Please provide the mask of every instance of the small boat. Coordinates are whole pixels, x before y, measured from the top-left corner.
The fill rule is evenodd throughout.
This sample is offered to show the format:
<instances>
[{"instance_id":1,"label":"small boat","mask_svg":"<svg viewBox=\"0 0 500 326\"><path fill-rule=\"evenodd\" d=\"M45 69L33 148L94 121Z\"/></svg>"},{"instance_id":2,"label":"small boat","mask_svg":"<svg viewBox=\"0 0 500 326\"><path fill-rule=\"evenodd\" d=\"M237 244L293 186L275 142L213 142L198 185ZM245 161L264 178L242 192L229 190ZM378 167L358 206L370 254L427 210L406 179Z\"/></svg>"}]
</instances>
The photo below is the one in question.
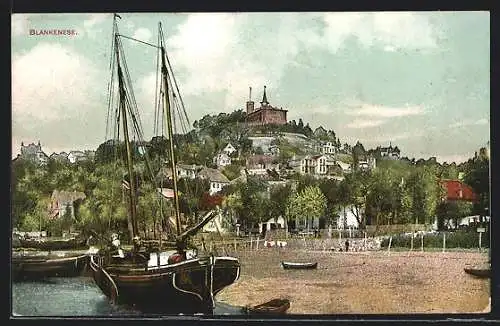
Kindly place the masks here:
<instances>
[{"instance_id":1,"label":"small boat","mask_svg":"<svg viewBox=\"0 0 500 326\"><path fill-rule=\"evenodd\" d=\"M464 268L464 271L469 274L480 278L490 278L491 276L491 269L489 268Z\"/></svg>"},{"instance_id":2,"label":"small boat","mask_svg":"<svg viewBox=\"0 0 500 326\"><path fill-rule=\"evenodd\" d=\"M251 307L246 308L246 312L250 314L284 314L290 307L290 301L287 299L274 299L267 302Z\"/></svg>"},{"instance_id":3,"label":"small boat","mask_svg":"<svg viewBox=\"0 0 500 326\"><path fill-rule=\"evenodd\" d=\"M301 263L293 262L288 262L282 261L281 263L283 268L286 269L316 269L318 264L317 262L305 262Z\"/></svg>"},{"instance_id":4,"label":"small boat","mask_svg":"<svg viewBox=\"0 0 500 326\"><path fill-rule=\"evenodd\" d=\"M27 248L31 248L41 250L53 251L60 250L76 250L86 248L86 239L73 237L65 239L61 238L31 238L25 239L19 238L20 246L17 247Z\"/></svg>"},{"instance_id":5,"label":"small boat","mask_svg":"<svg viewBox=\"0 0 500 326\"><path fill-rule=\"evenodd\" d=\"M81 275L88 264L89 258L88 254L79 254L64 257L60 257L52 255L46 255L42 256L38 255L21 255L12 257L12 275L14 280L39 279L49 277L72 277Z\"/></svg>"}]
</instances>

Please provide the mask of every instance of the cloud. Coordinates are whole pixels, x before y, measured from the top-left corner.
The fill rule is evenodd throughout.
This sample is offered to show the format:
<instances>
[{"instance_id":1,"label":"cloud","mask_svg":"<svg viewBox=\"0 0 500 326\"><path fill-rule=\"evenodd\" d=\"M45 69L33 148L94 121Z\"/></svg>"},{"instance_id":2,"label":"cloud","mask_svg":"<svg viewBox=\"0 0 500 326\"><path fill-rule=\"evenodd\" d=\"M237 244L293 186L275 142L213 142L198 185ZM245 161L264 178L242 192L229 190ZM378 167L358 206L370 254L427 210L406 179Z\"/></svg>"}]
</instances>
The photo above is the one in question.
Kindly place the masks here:
<instances>
[{"instance_id":1,"label":"cloud","mask_svg":"<svg viewBox=\"0 0 500 326\"><path fill-rule=\"evenodd\" d=\"M348 128L354 129L367 128L375 127L385 123L385 121L383 120L372 120L356 119L345 126Z\"/></svg>"},{"instance_id":2,"label":"cloud","mask_svg":"<svg viewBox=\"0 0 500 326\"><path fill-rule=\"evenodd\" d=\"M418 49L430 49L436 47L436 32L426 16L412 13L395 13L311 13L304 15L299 13L259 14L259 19L255 20L255 14L221 13L196 13L188 15L186 21L178 26L175 34L167 40L168 49L174 66L182 83L183 95L198 94L205 92L218 92L224 94L224 102L221 107L232 110L237 106L242 106L247 97L249 85L257 90L267 85L270 93L278 88L284 72L290 67L298 65L297 55L320 49L336 52L349 38L354 37L367 47L377 45L389 51L395 51L403 48Z\"/></svg>"},{"instance_id":3,"label":"cloud","mask_svg":"<svg viewBox=\"0 0 500 326\"><path fill-rule=\"evenodd\" d=\"M146 42L150 41L152 34L150 30L146 28L140 27L142 28L138 28L134 33L132 37L139 40Z\"/></svg>"},{"instance_id":4,"label":"cloud","mask_svg":"<svg viewBox=\"0 0 500 326\"><path fill-rule=\"evenodd\" d=\"M448 126L448 128L452 129L456 128L460 128L469 126L482 125L489 125L490 123L488 119L478 119L480 120L466 121L462 121L456 122Z\"/></svg>"},{"instance_id":5,"label":"cloud","mask_svg":"<svg viewBox=\"0 0 500 326\"><path fill-rule=\"evenodd\" d=\"M390 118L410 116L423 114L425 111L422 107L416 106L394 107L390 107L378 105L362 104L361 107L353 109L349 109L345 111L346 114L354 116L366 116L386 118Z\"/></svg>"},{"instance_id":6,"label":"cloud","mask_svg":"<svg viewBox=\"0 0 500 326\"><path fill-rule=\"evenodd\" d=\"M79 129L84 135L84 129L88 128L86 120L88 116L97 112L105 116L99 109L102 105L97 105L98 91L93 88L100 80L99 73L90 61L70 48L57 43L41 42L29 51L20 55L14 55L12 63L12 105L13 141L31 141L27 139L16 139L20 137L36 137L44 142L50 139L59 146L65 142L61 139L68 140L73 137L77 139ZM81 137L77 142L85 142L89 140Z\"/></svg>"},{"instance_id":7,"label":"cloud","mask_svg":"<svg viewBox=\"0 0 500 326\"><path fill-rule=\"evenodd\" d=\"M86 34L89 38L94 39L102 35L103 31L101 27L102 23L109 19L111 14L105 14L100 13L96 14L89 14L87 19L83 20L83 30L78 27L77 31L79 35Z\"/></svg>"},{"instance_id":8,"label":"cloud","mask_svg":"<svg viewBox=\"0 0 500 326\"><path fill-rule=\"evenodd\" d=\"M391 52L402 49L435 49L437 46L437 40L440 35L440 31L433 26L427 17L419 13L403 12L380 12L376 13L325 13L323 19L326 25L325 32L325 39L329 48L334 52L341 48L345 41L350 37L354 37L365 47L380 46L383 50Z\"/></svg>"}]
</instances>

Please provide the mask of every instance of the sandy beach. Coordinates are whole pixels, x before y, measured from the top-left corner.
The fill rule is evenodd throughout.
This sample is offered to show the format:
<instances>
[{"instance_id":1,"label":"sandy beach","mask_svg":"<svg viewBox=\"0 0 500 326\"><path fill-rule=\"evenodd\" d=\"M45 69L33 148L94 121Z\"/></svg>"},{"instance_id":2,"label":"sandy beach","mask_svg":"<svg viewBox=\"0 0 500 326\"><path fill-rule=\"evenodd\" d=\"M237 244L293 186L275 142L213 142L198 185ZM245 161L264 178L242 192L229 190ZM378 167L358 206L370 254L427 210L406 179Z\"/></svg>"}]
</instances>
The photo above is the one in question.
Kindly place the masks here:
<instances>
[{"instance_id":1,"label":"sandy beach","mask_svg":"<svg viewBox=\"0 0 500 326\"><path fill-rule=\"evenodd\" d=\"M347 314L352 313L373 314L440 313L460 313L483 312L488 305L490 293L490 280L478 279L465 273L463 267L482 266L488 261L487 253L471 252L390 252L384 251L350 252L309 251L286 248L266 248L252 251L242 251L236 254L242 263L241 275L239 281L217 295L218 300L232 305L245 306L253 306L278 297L290 299L291 304L288 314ZM284 260L297 262L318 261L317 270L283 270L280 263Z\"/></svg>"}]
</instances>

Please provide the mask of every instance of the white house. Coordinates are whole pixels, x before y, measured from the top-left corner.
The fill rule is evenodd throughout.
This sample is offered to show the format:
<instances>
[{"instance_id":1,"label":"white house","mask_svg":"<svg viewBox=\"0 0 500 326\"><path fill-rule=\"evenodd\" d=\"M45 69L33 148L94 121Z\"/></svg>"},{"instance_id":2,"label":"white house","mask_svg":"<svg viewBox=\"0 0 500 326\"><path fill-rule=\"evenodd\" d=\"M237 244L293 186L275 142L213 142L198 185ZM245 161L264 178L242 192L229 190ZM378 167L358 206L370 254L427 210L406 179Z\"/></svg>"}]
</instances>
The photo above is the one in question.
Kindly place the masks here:
<instances>
[{"instance_id":1,"label":"white house","mask_svg":"<svg viewBox=\"0 0 500 326\"><path fill-rule=\"evenodd\" d=\"M230 143L228 143L224 148L222 151L224 153L229 156L235 152L236 150L234 146Z\"/></svg>"},{"instance_id":2,"label":"white house","mask_svg":"<svg viewBox=\"0 0 500 326\"><path fill-rule=\"evenodd\" d=\"M177 173L179 178L187 178L192 179L196 178L197 174L204 167L202 166L196 165L192 164L194 165L177 164Z\"/></svg>"},{"instance_id":3,"label":"white house","mask_svg":"<svg viewBox=\"0 0 500 326\"><path fill-rule=\"evenodd\" d=\"M350 206L343 208L338 211L336 220L335 220L337 228L338 229L357 229L359 226L359 224L354 214L353 215L353 211L356 212L355 208L351 206Z\"/></svg>"},{"instance_id":4,"label":"white house","mask_svg":"<svg viewBox=\"0 0 500 326\"><path fill-rule=\"evenodd\" d=\"M376 159L373 157L369 156L366 160L363 160L358 162L358 166L360 169L367 170L371 170L376 168Z\"/></svg>"},{"instance_id":5,"label":"white house","mask_svg":"<svg viewBox=\"0 0 500 326\"><path fill-rule=\"evenodd\" d=\"M232 161L228 154L224 153L219 153L214 157L213 162L217 167L224 167L230 165Z\"/></svg>"},{"instance_id":6,"label":"white house","mask_svg":"<svg viewBox=\"0 0 500 326\"><path fill-rule=\"evenodd\" d=\"M225 175L220 172L219 170L205 167L199 173L199 177L201 178L208 179L210 183L210 187L209 191L210 195L212 195L222 190L225 186L230 184L230 182Z\"/></svg>"},{"instance_id":7,"label":"white house","mask_svg":"<svg viewBox=\"0 0 500 326\"><path fill-rule=\"evenodd\" d=\"M324 142L326 143L322 143L321 146L320 150L322 154L334 154L336 151L336 149L333 143L331 142Z\"/></svg>"},{"instance_id":8,"label":"white house","mask_svg":"<svg viewBox=\"0 0 500 326\"><path fill-rule=\"evenodd\" d=\"M284 218L281 216L276 219L272 218L265 222L263 222L259 223L259 233L262 233L264 228L267 232L268 231L275 229L283 229L287 226L286 225Z\"/></svg>"},{"instance_id":9,"label":"white house","mask_svg":"<svg viewBox=\"0 0 500 326\"><path fill-rule=\"evenodd\" d=\"M280 167L275 158L271 156L263 155L253 155L247 159L246 164L246 168L249 175L266 175L268 170L274 170L279 171Z\"/></svg>"},{"instance_id":10,"label":"white house","mask_svg":"<svg viewBox=\"0 0 500 326\"><path fill-rule=\"evenodd\" d=\"M84 152L80 151L70 151L70 153L68 155L68 161L69 159L70 163L74 163L78 161L81 161L86 159L86 155Z\"/></svg>"}]
</instances>

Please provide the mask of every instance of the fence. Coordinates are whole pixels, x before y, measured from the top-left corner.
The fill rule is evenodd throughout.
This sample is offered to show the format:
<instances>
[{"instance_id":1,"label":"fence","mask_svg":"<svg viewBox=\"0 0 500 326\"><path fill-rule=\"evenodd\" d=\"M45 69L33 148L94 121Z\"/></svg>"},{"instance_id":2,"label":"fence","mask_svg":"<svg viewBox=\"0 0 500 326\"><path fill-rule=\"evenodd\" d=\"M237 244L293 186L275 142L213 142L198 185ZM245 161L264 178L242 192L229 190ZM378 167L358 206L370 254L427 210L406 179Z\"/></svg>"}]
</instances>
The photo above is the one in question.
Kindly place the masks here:
<instances>
[{"instance_id":1,"label":"fence","mask_svg":"<svg viewBox=\"0 0 500 326\"><path fill-rule=\"evenodd\" d=\"M479 248L477 249L489 248L490 245L489 232L480 233L473 231L456 231L454 232L439 232L423 234L425 233L402 234L384 238L381 243L381 247L390 249L390 247L407 248L411 250L417 249L424 250L424 248L440 248L444 251L448 248L461 248L466 249Z\"/></svg>"}]
</instances>

